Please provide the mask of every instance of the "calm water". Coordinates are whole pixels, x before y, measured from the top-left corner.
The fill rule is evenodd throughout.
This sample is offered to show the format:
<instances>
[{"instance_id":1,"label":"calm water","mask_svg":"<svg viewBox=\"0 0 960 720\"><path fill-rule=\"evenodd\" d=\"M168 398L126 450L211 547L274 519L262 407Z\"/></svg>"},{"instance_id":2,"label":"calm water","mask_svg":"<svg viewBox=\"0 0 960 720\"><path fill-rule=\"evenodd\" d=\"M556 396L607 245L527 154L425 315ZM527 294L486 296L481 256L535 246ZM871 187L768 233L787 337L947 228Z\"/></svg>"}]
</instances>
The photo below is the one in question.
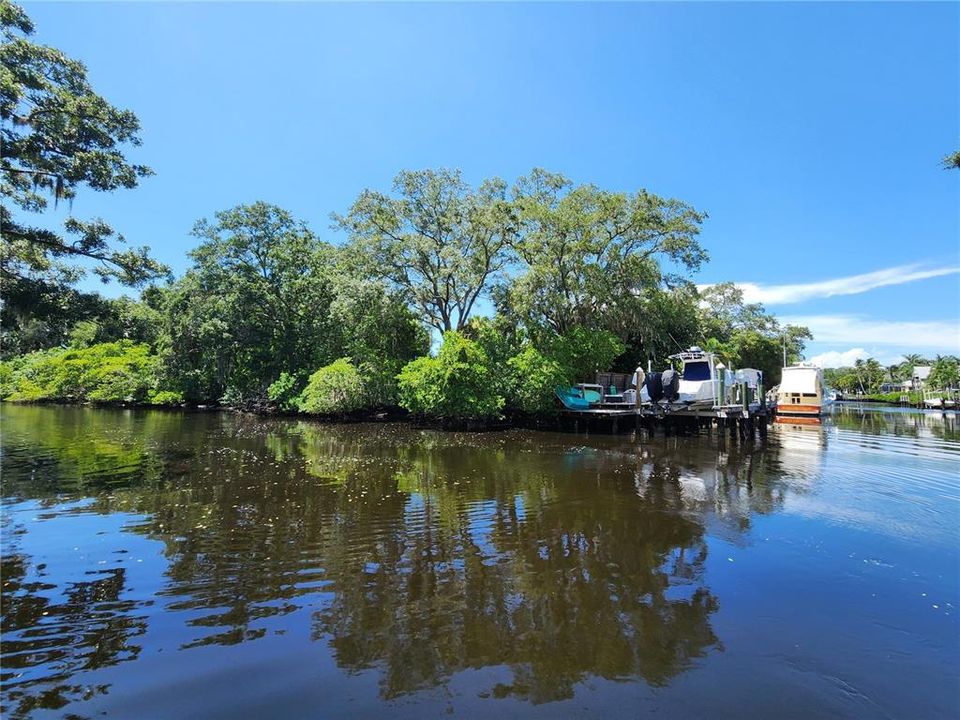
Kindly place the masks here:
<instances>
[{"instance_id":1,"label":"calm water","mask_svg":"<svg viewBox=\"0 0 960 720\"><path fill-rule=\"evenodd\" d=\"M960 717L960 492L960 431L954 416L841 409L821 428L775 427L767 445L745 448L710 437L655 439L535 433L447 434L391 425L336 426L242 415L2 406L3 459L2 698L4 717L232 718L439 717L742 717L945 718Z\"/></svg>"}]
</instances>

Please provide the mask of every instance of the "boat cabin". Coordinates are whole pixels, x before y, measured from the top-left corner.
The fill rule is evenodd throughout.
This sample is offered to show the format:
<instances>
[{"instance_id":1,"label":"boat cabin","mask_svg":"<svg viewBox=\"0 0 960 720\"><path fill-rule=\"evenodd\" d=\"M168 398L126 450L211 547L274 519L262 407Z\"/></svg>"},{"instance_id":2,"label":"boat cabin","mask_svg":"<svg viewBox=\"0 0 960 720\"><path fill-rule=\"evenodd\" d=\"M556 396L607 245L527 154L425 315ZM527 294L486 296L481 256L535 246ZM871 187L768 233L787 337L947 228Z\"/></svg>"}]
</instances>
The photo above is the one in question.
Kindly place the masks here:
<instances>
[{"instance_id":1,"label":"boat cabin","mask_svg":"<svg viewBox=\"0 0 960 720\"><path fill-rule=\"evenodd\" d=\"M783 368L781 381L777 395L777 415L804 416L819 416L823 407L827 403L823 379L823 372L821 368L809 363L802 363Z\"/></svg>"}]
</instances>

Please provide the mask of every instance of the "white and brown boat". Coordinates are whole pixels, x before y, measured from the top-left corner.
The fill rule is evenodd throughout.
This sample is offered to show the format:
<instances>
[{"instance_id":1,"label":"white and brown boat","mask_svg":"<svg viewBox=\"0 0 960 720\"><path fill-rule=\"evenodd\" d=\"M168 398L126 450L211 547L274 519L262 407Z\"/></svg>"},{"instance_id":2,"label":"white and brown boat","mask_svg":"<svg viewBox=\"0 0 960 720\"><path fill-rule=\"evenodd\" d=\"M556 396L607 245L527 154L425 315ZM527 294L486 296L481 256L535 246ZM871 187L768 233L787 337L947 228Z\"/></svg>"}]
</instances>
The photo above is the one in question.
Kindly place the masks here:
<instances>
[{"instance_id":1,"label":"white and brown boat","mask_svg":"<svg viewBox=\"0 0 960 720\"><path fill-rule=\"evenodd\" d=\"M833 397L824 384L822 368L809 363L801 363L783 368L781 381L777 394L777 420L792 423L819 423L822 413L833 403Z\"/></svg>"}]
</instances>

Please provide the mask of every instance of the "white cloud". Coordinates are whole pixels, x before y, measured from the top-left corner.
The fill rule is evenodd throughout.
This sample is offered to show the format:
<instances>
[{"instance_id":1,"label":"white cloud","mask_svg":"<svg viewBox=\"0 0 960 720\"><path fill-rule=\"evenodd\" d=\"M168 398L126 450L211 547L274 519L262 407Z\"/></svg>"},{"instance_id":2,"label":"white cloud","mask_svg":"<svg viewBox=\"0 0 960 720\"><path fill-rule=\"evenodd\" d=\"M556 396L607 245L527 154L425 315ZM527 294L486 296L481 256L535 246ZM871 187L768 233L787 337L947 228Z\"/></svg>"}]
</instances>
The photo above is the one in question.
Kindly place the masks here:
<instances>
[{"instance_id":1,"label":"white cloud","mask_svg":"<svg viewBox=\"0 0 960 720\"><path fill-rule=\"evenodd\" d=\"M864 348L853 348L846 351L829 351L812 357L806 360L824 368L849 367L853 365L857 359L866 359L871 356Z\"/></svg>"},{"instance_id":2,"label":"white cloud","mask_svg":"<svg viewBox=\"0 0 960 720\"><path fill-rule=\"evenodd\" d=\"M867 273L829 280L800 284L770 285L765 286L752 283L736 283L744 291L744 297L747 302L758 302L771 305L797 303L812 299L863 293L873 289L953 274L960 272L960 267L954 266L922 269L920 264L908 264Z\"/></svg>"},{"instance_id":3,"label":"white cloud","mask_svg":"<svg viewBox=\"0 0 960 720\"><path fill-rule=\"evenodd\" d=\"M846 315L780 316L781 323L806 326L811 330L817 343L845 346L894 346L898 348L940 351L947 353L960 353L960 320L938 321L881 321Z\"/></svg>"}]
</instances>

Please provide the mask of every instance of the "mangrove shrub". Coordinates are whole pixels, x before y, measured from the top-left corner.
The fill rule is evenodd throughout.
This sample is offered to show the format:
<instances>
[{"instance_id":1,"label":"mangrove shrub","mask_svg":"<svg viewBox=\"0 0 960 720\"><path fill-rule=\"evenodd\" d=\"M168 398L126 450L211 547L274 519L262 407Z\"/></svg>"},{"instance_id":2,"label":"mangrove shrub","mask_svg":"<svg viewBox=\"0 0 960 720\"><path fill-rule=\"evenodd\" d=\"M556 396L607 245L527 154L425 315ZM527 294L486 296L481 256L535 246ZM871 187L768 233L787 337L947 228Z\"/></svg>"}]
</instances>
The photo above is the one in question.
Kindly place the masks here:
<instances>
[{"instance_id":1,"label":"mangrove shrub","mask_svg":"<svg viewBox=\"0 0 960 720\"><path fill-rule=\"evenodd\" d=\"M158 357L151 353L149 345L124 340L116 342L95 344L85 348L55 349L34 352L2 363L0 392L5 400L28 402L44 401L141 402L160 404L175 404L182 400L178 393L160 388L161 366Z\"/></svg>"},{"instance_id":2,"label":"mangrove shrub","mask_svg":"<svg viewBox=\"0 0 960 720\"><path fill-rule=\"evenodd\" d=\"M311 375L308 383L300 397L298 403L301 410L308 413L325 414L337 414L346 413L362 409L367 403L363 379L357 368L346 358L341 358L330 364L321 368Z\"/></svg>"},{"instance_id":3,"label":"mangrove shrub","mask_svg":"<svg viewBox=\"0 0 960 720\"><path fill-rule=\"evenodd\" d=\"M478 344L456 331L444 332L442 345L436 357L421 357L406 365L398 376L398 392L400 405L413 413L451 419L482 419L498 417L504 405L504 398L497 391L492 368L487 354Z\"/></svg>"}]
</instances>

